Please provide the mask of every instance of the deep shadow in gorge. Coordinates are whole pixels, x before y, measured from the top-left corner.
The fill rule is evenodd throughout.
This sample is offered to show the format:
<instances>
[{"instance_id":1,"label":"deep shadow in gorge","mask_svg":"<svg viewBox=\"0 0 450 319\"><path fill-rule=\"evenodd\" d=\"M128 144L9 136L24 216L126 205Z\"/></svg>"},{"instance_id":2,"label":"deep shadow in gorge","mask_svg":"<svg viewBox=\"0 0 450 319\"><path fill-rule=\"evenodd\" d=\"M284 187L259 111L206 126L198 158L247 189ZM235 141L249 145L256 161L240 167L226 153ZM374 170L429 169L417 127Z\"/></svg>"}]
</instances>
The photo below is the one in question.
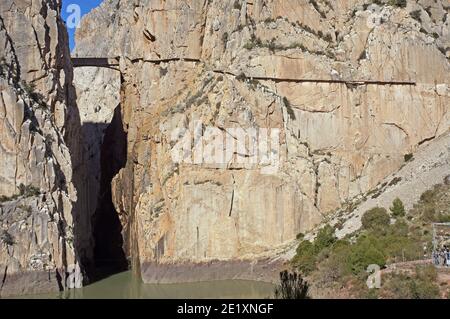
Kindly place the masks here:
<instances>
[{"instance_id":1,"label":"deep shadow in gorge","mask_svg":"<svg viewBox=\"0 0 450 319\"><path fill-rule=\"evenodd\" d=\"M94 261L95 269L90 277L94 281L99 280L108 276L128 269L128 262L126 258L123 246L124 242L122 234L122 226L117 212L113 204L112 198L111 183L115 175L125 166L127 158L127 135L123 129L120 105L115 110L113 119L106 129L101 147L100 164L101 175L98 199L95 212L92 218L92 222L94 243ZM90 124L93 125L105 125L103 124Z\"/></svg>"}]
</instances>

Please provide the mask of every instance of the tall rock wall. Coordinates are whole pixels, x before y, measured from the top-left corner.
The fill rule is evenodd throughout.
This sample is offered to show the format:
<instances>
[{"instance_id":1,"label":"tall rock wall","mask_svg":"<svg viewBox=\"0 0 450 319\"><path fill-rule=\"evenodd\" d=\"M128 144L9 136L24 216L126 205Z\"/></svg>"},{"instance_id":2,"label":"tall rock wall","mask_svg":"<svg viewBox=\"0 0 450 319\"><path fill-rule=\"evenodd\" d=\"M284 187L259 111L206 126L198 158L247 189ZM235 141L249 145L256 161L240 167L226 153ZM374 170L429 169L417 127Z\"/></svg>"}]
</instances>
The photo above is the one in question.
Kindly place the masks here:
<instances>
[{"instance_id":1,"label":"tall rock wall","mask_svg":"<svg viewBox=\"0 0 450 319\"><path fill-rule=\"evenodd\" d=\"M450 35L448 1L407 1L407 5L375 5L363 0L343 1L271 0L237 1L202 0L198 1L130 1L106 0L83 20L82 27L77 33L77 51L80 56L120 57L122 79L121 108L123 127L127 134L127 163L114 179L112 186L114 203L122 223L126 251L146 281L171 281L231 277L257 278L260 270L253 261L272 257L293 241L298 233L310 230L326 219L344 203L369 191L385 178L403 165L405 154L414 153L418 146L449 132ZM279 159L279 167L271 167L252 150L248 141L244 148L223 161L207 161L184 157L182 161L173 160L180 143L173 132L199 132L205 137L210 127L223 133L223 140L238 128L249 134L262 129L279 130L276 148L267 156ZM191 138L193 151L211 141ZM213 266L218 263L231 264L232 269L219 271ZM192 264L207 270L194 276Z\"/></svg>"},{"instance_id":2,"label":"tall rock wall","mask_svg":"<svg viewBox=\"0 0 450 319\"><path fill-rule=\"evenodd\" d=\"M3 0L0 4L0 98L0 296L48 292L81 286L83 278L80 262L82 258L87 258L89 253L89 234L85 234L81 222L81 212L77 206L81 197L77 194L78 180L81 176L81 154L77 144L80 126L75 93L72 83L72 70L66 29L60 15L61 5L60 1Z\"/></svg>"}]
</instances>

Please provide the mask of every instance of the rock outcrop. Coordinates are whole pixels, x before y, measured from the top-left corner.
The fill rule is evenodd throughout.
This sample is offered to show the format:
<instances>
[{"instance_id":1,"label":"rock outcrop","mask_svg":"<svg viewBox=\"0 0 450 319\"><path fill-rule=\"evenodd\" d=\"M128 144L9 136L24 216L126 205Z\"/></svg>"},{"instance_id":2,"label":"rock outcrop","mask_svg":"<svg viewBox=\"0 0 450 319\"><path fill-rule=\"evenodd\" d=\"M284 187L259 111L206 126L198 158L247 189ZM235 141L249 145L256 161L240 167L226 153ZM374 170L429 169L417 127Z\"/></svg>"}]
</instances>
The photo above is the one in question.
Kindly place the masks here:
<instances>
[{"instance_id":1,"label":"rock outcrop","mask_svg":"<svg viewBox=\"0 0 450 319\"><path fill-rule=\"evenodd\" d=\"M80 125L74 89L72 85L72 70L66 29L60 17L61 1L4 0L0 4L0 103L0 269L0 296L49 292L82 286L83 279L82 261L90 259L90 235L83 226L82 211L78 208L82 201L82 192L77 195L78 181L82 179L81 152L78 143Z\"/></svg>"},{"instance_id":2,"label":"rock outcrop","mask_svg":"<svg viewBox=\"0 0 450 319\"><path fill-rule=\"evenodd\" d=\"M124 249L145 281L177 281L177 269L189 269L189 265L207 266L202 278L207 277L208 265L230 261L249 262L272 257L294 240L297 234L312 229L348 201L369 191L402 166L405 154L414 153L418 146L449 131L450 57L449 7L446 1L384 1L386 5L375 5L363 0L339 1L276 0L232 1L206 0L198 1L133 1L106 0L83 20L81 29L77 33L77 52L79 56L120 57L121 85L121 113L124 130L127 134L127 162L112 182L113 200L122 224L125 241ZM219 160L202 156L195 158L199 148L210 146L215 134L224 142L237 128L251 139L259 131L260 145L266 129L277 134L270 145L271 150L258 157L248 140L241 150ZM192 136L184 140L193 152L179 153L180 139L188 133ZM242 277L259 277L258 273L250 271ZM204 138L194 140L196 131ZM233 277L228 270L222 277ZM221 274L210 274L216 280Z\"/></svg>"}]
</instances>

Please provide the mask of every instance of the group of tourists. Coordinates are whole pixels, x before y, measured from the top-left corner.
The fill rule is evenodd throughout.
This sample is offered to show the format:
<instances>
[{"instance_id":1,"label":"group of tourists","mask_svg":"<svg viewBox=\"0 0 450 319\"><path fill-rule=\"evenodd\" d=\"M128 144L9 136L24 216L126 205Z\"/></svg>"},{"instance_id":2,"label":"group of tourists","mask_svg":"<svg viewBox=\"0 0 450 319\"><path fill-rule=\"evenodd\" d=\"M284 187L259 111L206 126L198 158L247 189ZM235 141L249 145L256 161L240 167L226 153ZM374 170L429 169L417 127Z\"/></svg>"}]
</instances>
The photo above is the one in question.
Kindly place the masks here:
<instances>
[{"instance_id":1,"label":"group of tourists","mask_svg":"<svg viewBox=\"0 0 450 319\"><path fill-rule=\"evenodd\" d=\"M444 246L444 247L433 252L433 262L435 266L439 266L450 267L450 251L448 247L446 246Z\"/></svg>"}]
</instances>

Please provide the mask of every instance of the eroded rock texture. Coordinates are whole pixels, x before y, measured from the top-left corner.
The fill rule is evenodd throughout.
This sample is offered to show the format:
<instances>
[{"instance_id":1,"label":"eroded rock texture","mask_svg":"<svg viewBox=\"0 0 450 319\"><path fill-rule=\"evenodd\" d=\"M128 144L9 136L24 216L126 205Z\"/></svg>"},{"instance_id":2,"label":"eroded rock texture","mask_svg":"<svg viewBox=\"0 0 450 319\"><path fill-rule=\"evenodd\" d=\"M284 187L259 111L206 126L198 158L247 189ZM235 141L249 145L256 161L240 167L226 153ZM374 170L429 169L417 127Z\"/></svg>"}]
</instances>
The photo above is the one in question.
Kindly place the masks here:
<instances>
[{"instance_id":1,"label":"eroded rock texture","mask_svg":"<svg viewBox=\"0 0 450 319\"><path fill-rule=\"evenodd\" d=\"M66 30L60 16L60 1L3 0L0 4L0 102L0 269L0 296L46 292L81 286L83 279L80 262L90 254L89 241L90 234L84 234L78 203L83 203L77 195L77 179L81 177L79 164L81 159L78 144L80 122L75 104L76 98L72 82L72 72Z\"/></svg>"},{"instance_id":2,"label":"eroded rock texture","mask_svg":"<svg viewBox=\"0 0 450 319\"><path fill-rule=\"evenodd\" d=\"M372 189L384 178L398 170L404 162L404 155L416 151L417 146L449 132L449 45L449 1L406 1L408 5L368 5L368 1L275 0L233 1L206 0L192 1L129 1L107 0L84 19L77 36L77 51L81 56L120 57L123 82L121 88L121 115L127 138L127 162L112 182L113 199L122 224L126 252L146 281L180 280L179 272L187 271L183 264L205 265L206 270L201 276L214 278L233 277L232 271L212 271L211 262L248 261L272 257L293 241L299 232L306 232L323 221L345 202ZM279 143L280 168L273 174L265 174L261 161L251 162L256 155L250 151L237 154L223 165L215 163L178 163L173 161L174 130L190 130L196 121L202 121L201 131L212 126L226 132L230 128L255 129L268 128L280 130ZM237 271L242 278L257 277L259 273L251 271Z\"/></svg>"}]
</instances>

